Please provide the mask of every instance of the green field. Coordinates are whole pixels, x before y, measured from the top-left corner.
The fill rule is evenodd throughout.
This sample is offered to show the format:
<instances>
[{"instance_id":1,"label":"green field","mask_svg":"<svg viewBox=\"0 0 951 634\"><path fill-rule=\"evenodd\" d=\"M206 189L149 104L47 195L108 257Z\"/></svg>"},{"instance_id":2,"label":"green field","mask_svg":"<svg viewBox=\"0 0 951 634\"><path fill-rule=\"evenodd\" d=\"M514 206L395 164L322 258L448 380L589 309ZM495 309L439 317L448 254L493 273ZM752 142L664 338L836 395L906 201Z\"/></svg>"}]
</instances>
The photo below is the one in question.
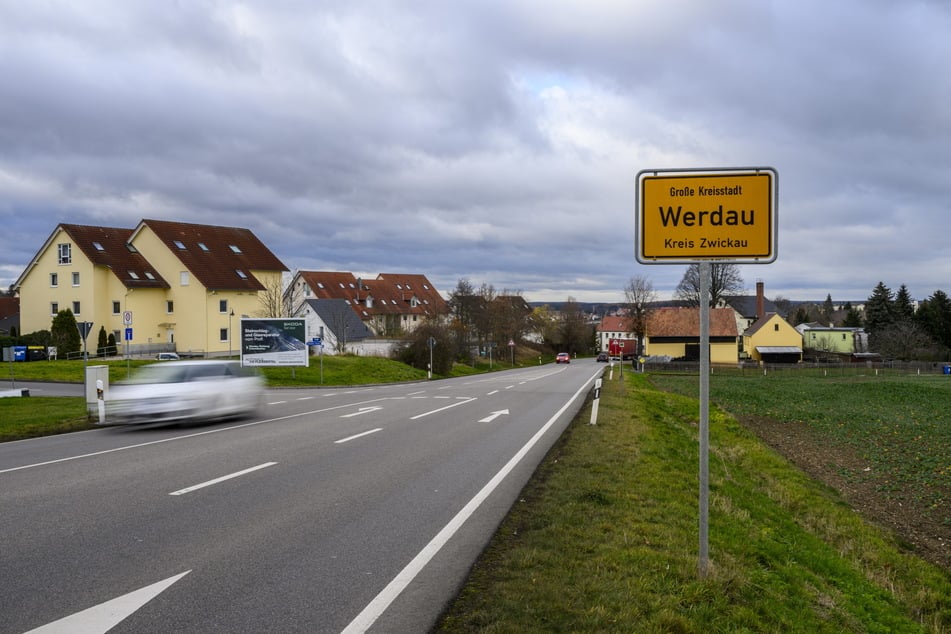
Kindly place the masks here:
<instances>
[{"instance_id":1,"label":"green field","mask_svg":"<svg viewBox=\"0 0 951 634\"><path fill-rule=\"evenodd\" d=\"M746 375L716 374L711 377L710 400L736 416L757 416L772 420L776 426L806 426L823 442L859 457L862 463L858 467L840 466L842 478L857 483L871 483L886 498L915 510L946 528L944 534L951 550L951 377L940 375L917 376L908 375L832 377L788 372L764 375L752 374ZM652 375L654 384L664 389L697 396L697 377L669 375Z\"/></svg>"},{"instance_id":2,"label":"green field","mask_svg":"<svg viewBox=\"0 0 951 634\"><path fill-rule=\"evenodd\" d=\"M589 411L582 412L544 462L472 572L469 581L442 621L441 632L951 632L951 574L911 553L900 538L863 520L834 490L811 479L724 412L713 407L710 423L710 573L704 578L698 573L697 399L658 389L652 382L695 394L698 378L625 374L624 379L604 383L597 426L587 425ZM894 424L897 409L906 412L914 400L918 419L941 408L946 392L943 383L916 384L898 380L856 388L856 396L841 400L835 388L818 396L806 379L754 383L741 377L738 381L716 382L715 397L739 409L727 396L776 419L814 417L835 442L858 442L875 435L866 422L869 411ZM924 467L923 479L935 483L943 476ZM943 455L948 443L933 453ZM822 406L823 397L836 403ZM894 429L882 421L880 429Z\"/></svg>"}]
</instances>

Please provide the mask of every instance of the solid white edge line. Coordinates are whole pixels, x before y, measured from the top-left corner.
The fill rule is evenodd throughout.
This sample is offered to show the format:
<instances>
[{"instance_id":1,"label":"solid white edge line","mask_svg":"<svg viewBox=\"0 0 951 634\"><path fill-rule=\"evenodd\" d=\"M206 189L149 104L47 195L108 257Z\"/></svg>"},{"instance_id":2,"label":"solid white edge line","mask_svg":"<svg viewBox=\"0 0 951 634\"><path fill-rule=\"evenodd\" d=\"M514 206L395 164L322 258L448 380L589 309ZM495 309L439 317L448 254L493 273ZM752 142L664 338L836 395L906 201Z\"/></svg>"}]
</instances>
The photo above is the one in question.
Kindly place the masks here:
<instances>
[{"instance_id":1,"label":"solid white edge line","mask_svg":"<svg viewBox=\"0 0 951 634\"><path fill-rule=\"evenodd\" d=\"M382 431L382 428L376 428L358 434L334 441L335 444L340 444L348 442L377 432Z\"/></svg>"},{"instance_id":2,"label":"solid white edge line","mask_svg":"<svg viewBox=\"0 0 951 634\"><path fill-rule=\"evenodd\" d=\"M587 387L601 373L601 369L587 380L576 392L532 437L502 468L439 532L348 625L340 634L354 634L366 632L397 597L413 580L517 465L522 459Z\"/></svg>"},{"instance_id":3,"label":"solid white edge line","mask_svg":"<svg viewBox=\"0 0 951 634\"><path fill-rule=\"evenodd\" d=\"M278 464L277 462L268 462L217 478L189 487L185 488L169 493L169 495L176 496L185 494L247 474Z\"/></svg>"}]
</instances>

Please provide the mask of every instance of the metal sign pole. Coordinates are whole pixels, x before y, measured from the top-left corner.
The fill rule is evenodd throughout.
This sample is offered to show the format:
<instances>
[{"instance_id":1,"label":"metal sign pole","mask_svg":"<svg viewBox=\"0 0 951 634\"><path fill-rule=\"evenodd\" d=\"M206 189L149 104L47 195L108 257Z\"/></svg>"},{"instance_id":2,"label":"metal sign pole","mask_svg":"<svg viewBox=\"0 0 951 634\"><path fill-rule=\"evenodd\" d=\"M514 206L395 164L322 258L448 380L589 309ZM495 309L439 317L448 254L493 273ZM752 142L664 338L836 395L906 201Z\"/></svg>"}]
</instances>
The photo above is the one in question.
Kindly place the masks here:
<instances>
[{"instance_id":1,"label":"metal sign pole","mask_svg":"<svg viewBox=\"0 0 951 634\"><path fill-rule=\"evenodd\" d=\"M710 365L709 327L710 313L711 267L710 261L703 261L699 263L700 283L700 410L699 433L699 561L698 568L700 577L705 578L708 572L709 560L708 534L709 530L709 389Z\"/></svg>"}]
</instances>

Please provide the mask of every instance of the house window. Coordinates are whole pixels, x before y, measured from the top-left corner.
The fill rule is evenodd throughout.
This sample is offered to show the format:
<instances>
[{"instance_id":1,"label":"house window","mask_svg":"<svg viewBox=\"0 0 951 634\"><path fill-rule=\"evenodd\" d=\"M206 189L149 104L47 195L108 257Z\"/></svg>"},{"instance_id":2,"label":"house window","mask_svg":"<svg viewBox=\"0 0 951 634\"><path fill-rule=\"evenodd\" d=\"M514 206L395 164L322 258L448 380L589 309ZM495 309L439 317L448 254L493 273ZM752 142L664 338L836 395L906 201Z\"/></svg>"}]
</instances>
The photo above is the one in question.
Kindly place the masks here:
<instances>
[{"instance_id":1,"label":"house window","mask_svg":"<svg viewBox=\"0 0 951 634\"><path fill-rule=\"evenodd\" d=\"M172 243L180 250L186 250L186 247L183 242L176 240Z\"/></svg>"},{"instance_id":2,"label":"house window","mask_svg":"<svg viewBox=\"0 0 951 634\"><path fill-rule=\"evenodd\" d=\"M135 272L130 270L128 273L131 279L136 280L140 279L138 274Z\"/></svg>"},{"instance_id":3,"label":"house window","mask_svg":"<svg viewBox=\"0 0 951 634\"><path fill-rule=\"evenodd\" d=\"M80 302L78 301L73 301L72 304L72 311L75 315L79 315L81 311L80 308Z\"/></svg>"},{"instance_id":4,"label":"house window","mask_svg":"<svg viewBox=\"0 0 951 634\"><path fill-rule=\"evenodd\" d=\"M145 275L147 279L155 281L154 280L156 279L154 275L149 271L145 271Z\"/></svg>"},{"instance_id":5,"label":"house window","mask_svg":"<svg viewBox=\"0 0 951 634\"><path fill-rule=\"evenodd\" d=\"M183 286L188 286L189 284L189 272L187 271L184 271L180 272L180 285Z\"/></svg>"},{"instance_id":6,"label":"house window","mask_svg":"<svg viewBox=\"0 0 951 634\"><path fill-rule=\"evenodd\" d=\"M233 253L237 254L241 254L242 252L240 248L236 245L229 245L229 247Z\"/></svg>"},{"instance_id":7,"label":"house window","mask_svg":"<svg viewBox=\"0 0 951 634\"><path fill-rule=\"evenodd\" d=\"M171 300L167 300L166 303L166 313L170 314L174 312L174 302Z\"/></svg>"},{"instance_id":8,"label":"house window","mask_svg":"<svg viewBox=\"0 0 951 634\"><path fill-rule=\"evenodd\" d=\"M58 303L56 302L52 302L51 305L51 315L57 315L59 311Z\"/></svg>"},{"instance_id":9,"label":"house window","mask_svg":"<svg viewBox=\"0 0 951 634\"><path fill-rule=\"evenodd\" d=\"M227 313L228 311L228 300L226 299L223 299L219 300L219 312L222 313Z\"/></svg>"},{"instance_id":10,"label":"house window","mask_svg":"<svg viewBox=\"0 0 951 634\"><path fill-rule=\"evenodd\" d=\"M774 324L774 331L777 332L780 330L779 324Z\"/></svg>"},{"instance_id":11,"label":"house window","mask_svg":"<svg viewBox=\"0 0 951 634\"><path fill-rule=\"evenodd\" d=\"M56 273L51 273L50 276L50 286L56 288L54 287L58 287L58 274Z\"/></svg>"},{"instance_id":12,"label":"house window","mask_svg":"<svg viewBox=\"0 0 951 634\"><path fill-rule=\"evenodd\" d=\"M235 269L235 271L239 278L243 279L244 280L248 279L247 275L244 271L239 269Z\"/></svg>"},{"instance_id":13,"label":"house window","mask_svg":"<svg viewBox=\"0 0 951 634\"><path fill-rule=\"evenodd\" d=\"M67 243L58 244L58 262L60 265L71 264L71 244Z\"/></svg>"},{"instance_id":14,"label":"house window","mask_svg":"<svg viewBox=\"0 0 951 634\"><path fill-rule=\"evenodd\" d=\"M203 242L199 242L198 245L201 250L208 253L209 249Z\"/></svg>"},{"instance_id":15,"label":"house window","mask_svg":"<svg viewBox=\"0 0 951 634\"><path fill-rule=\"evenodd\" d=\"M114 315L118 315L121 311L121 306L119 301L113 301L112 304L112 314Z\"/></svg>"},{"instance_id":16,"label":"house window","mask_svg":"<svg viewBox=\"0 0 951 634\"><path fill-rule=\"evenodd\" d=\"M105 250L102 244L99 242L93 241L93 245L96 250L101 252Z\"/></svg>"},{"instance_id":17,"label":"house window","mask_svg":"<svg viewBox=\"0 0 951 634\"><path fill-rule=\"evenodd\" d=\"M229 329L227 328L221 328L220 331L220 342L225 342L229 341Z\"/></svg>"},{"instance_id":18,"label":"house window","mask_svg":"<svg viewBox=\"0 0 951 634\"><path fill-rule=\"evenodd\" d=\"M80 273L78 272L73 272L72 275L72 286L79 286L80 284Z\"/></svg>"}]
</instances>

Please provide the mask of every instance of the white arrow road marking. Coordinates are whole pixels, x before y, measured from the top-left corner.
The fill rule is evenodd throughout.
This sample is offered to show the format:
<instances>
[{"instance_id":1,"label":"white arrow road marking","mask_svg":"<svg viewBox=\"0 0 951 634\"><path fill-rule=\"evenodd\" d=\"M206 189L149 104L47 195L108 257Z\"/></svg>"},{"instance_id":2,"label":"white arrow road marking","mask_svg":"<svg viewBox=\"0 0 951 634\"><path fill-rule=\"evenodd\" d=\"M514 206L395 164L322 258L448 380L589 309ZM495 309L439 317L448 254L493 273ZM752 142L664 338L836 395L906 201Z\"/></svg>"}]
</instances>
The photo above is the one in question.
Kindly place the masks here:
<instances>
[{"instance_id":1,"label":"white arrow road marking","mask_svg":"<svg viewBox=\"0 0 951 634\"><path fill-rule=\"evenodd\" d=\"M104 634L135 612L191 571L188 571L127 594L32 630L25 634Z\"/></svg>"},{"instance_id":2,"label":"white arrow road marking","mask_svg":"<svg viewBox=\"0 0 951 634\"><path fill-rule=\"evenodd\" d=\"M354 435L341 439L335 441L334 440L335 444L340 444L378 432L383 430L381 428L377 428L370 430Z\"/></svg>"},{"instance_id":3,"label":"white arrow road marking","mask_svg":"<svg viewBox=\"0 0 951 634\"><path fill-rule=\"evenodd\" d=\"M488 416L484 418L479 420L478 422L483 423L488 423L493 421L501 415L509 415L510 413L508 409L504 409L506 410L501 410L493 412Z\"/></svg>"},{"instance_id":4,"label":"white arrow road marking","mask_svg":"<svg viewBox=\"0 0 951 634\"><path fill-rule=\"evenodd\" d=\"M276 465L276 462L268 462L241 471L230 474L192 486L169 493L169 495L175 496L182 495L216 484L262 469Z\"/></svg>"},{"instance_id":5,"label":"white arrow road marking","mask_svg":"<svg viewBox=\"0 0 951 634\"><path fill-rule=\"evenodd\" d=\"M373 412L379 410L383 409L382 407L375 406L371 407L362 407L356 412L349 414L340 416L342 418L348 418L357 416Z\"/></svg>"}]
</instances>

